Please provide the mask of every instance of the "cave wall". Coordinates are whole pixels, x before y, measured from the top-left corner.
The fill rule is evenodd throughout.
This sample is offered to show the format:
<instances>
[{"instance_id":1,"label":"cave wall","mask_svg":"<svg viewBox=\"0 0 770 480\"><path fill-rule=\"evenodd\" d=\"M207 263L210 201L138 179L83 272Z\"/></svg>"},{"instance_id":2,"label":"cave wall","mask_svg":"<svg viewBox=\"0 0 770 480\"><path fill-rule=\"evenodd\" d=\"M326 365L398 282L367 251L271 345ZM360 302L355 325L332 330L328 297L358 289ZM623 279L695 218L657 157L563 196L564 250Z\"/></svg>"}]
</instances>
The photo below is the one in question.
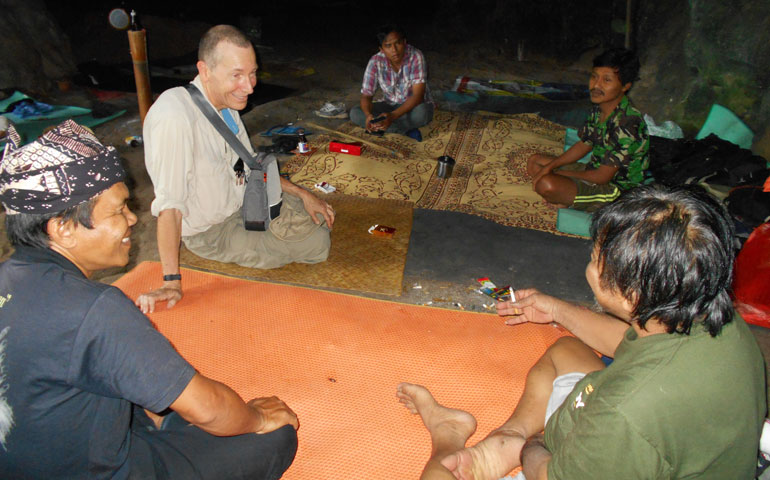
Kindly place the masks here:
<instances>
[{"instance_id":1,"label":"cave wall","mask_svg":"<svg viewBox=\"0 0 770 480\"><path fill-rule=\"evenodd\" d=\"M738 115L755 133L754 151L770 160L770 0L656 0L632 0L632 47L638 51L642 64L641 77L631 92L634 103L658 121L673 120L682 126L686 133L694 136L703 124L713 103L720 103ZM444 0L431 27L438 31L443 28L449 41L466 42L470 39L483 39L503 53L514 55L517 41L525 41L529 50L547 56L554 56L564 63L588 69L592 56L603 48L623 45L626 0L610 0L600 5L586 0L531 2L524 0L477 0L470 9L462 0Z\"/></svg>"},{"instance_id":2,"label":"cave wall","mask_svg":"<svg viewBox=\"0 0 770 480\"><path fill-rule=\"evenodd\" d=\"M70 78L76 71L70 42L45 6L42 0L0 0L0 31L3 37L2 46L0 50L0 88L22 88L26 91L34 93L44 92L52 88L56 80Z\"/></svg>"},{"instance_id":3,"label":"cave wall","mask_svg":"<svg viewBox=\"0 0 770 480\"><path fill-rule=\"evenodd\" d=\"M712 102L721 103L742 118L756 133L754 151L770 159L770 0L663 0L655 1L633 0L634 15L632 38L642 61L641 79L635 84L632 95L636 104L659 121L674 120L693 135L704 122ZM534 2L523 0L479 0L472 5L458 0L443 0L422 6L428 32L449 49L454 42L475 42L515 56L517 43L524 41L528 51L559 58L562 64L585 60L585 52L608 46L622 45L623 35L617 31L617 21L625 16L625 0L611 0L601 5L585 0ZM0 30L4 35L0 56L0 88L21 87L32 93L44 92L54 87L56 81L76 74L75 59L69 39L57 21L72 22L51 13L42 0L0 0ZM82 58L89 50L115 37L113 51L123 51L123 32L94 33L90 31L78 52ZM94 18L82 16L77 32L93 28ZM164 43L150 42L154 47L152 54L155 59ZM198 31L189 38L197 39Z\"/></svg>"},{"instance_id":4,"label":"cave wall","mask_svg":"<svg viewBox=\"0 0 770 480\"><path fill-rule=\"evenodd\" d=\"M635 37L642 64L641 78L633 88L634 103L658 120L675 120L690 134L697 132L705 120L712 103L720 103L735 113L756 133L753 151L770 160L770 3L766 0L735 0L731 3L720 0L671 0L664 2L641 2L637 8Z\"/></svg>"}]
</instances>

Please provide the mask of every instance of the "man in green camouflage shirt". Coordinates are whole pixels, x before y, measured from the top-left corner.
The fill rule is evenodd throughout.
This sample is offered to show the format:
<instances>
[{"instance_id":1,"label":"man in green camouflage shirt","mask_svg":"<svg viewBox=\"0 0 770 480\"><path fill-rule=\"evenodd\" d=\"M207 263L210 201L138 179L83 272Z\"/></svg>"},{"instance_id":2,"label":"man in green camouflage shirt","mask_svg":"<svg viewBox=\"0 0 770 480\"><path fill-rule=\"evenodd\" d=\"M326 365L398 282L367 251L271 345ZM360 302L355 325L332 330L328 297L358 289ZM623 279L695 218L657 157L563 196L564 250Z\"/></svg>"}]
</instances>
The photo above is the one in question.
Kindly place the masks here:
<instances>
[{"instance_id":1,"label":"man in green camouflage shirt","mask_svg":"<svg viewBox=\"0 0 770 480\"><path fill-rule=\"evenodd\" d=\"M607 203L614 201L623 191L642 184L649 161L648 157L649 139L646 125L639 110L634 107L626 95L638 75L639 61L634 53L620 47L606 51L595 58L589 84L591 101L595 104L586 122L577 134L581 140L558 157L537 154L528 159L528 172L533 178L533 189L547 201L561 207L570 207L581 210L592 211ZM591 160L585 166L576 162L590 152Z\"/></svg>"}]
</instances>

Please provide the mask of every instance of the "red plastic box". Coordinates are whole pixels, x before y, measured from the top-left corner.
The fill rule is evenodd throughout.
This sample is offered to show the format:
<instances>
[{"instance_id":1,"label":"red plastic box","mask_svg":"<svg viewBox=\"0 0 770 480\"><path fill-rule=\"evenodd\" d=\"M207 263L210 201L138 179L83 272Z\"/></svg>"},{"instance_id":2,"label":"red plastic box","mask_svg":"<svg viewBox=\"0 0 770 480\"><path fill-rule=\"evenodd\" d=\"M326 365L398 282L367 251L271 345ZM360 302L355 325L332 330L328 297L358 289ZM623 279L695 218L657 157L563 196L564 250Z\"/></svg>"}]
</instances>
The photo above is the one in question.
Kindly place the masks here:
<instances>
[{"instance_id":1,"label":"red plastic box","mask_svg":"<svg viewBox=\"0 0 770 480\"><path fill-rule=\"evenodd\" d=\"M362 148L362 142L357 142L347 143L336 141L331 141L329 145L329 151L343 153L351 155L360 156Z\"/></svg>"}]
</instances>

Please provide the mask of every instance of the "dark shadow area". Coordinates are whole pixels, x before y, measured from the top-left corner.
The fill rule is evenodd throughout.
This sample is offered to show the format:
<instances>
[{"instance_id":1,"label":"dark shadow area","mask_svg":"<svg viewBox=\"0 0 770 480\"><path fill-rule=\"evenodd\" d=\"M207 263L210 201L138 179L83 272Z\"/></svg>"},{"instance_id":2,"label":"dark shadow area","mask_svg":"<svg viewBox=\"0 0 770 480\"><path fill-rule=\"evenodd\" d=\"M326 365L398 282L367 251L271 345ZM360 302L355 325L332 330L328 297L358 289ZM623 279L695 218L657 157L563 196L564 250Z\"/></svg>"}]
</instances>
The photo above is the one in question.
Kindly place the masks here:
<instances>
[{"instance_id":1,"label":"dark shadow area","mask_svg":"<svg viewBox=\"0 0 770 480\"><path fill-rule=\"evenodd\" d=\"M109 91L136 92L136 87L132 64L106 65L93 61L78 65L79 74L74 77L75 85ZM189 83L197 73L195 66L195 61L177 62L167 59L150 67L150 86L154 94L159 94L168 89ZM249 98L248 106L240 114L245 114L254 106L287 97L297 91L291 88L258 81L253 93Z\"/></svg>"},{"instance_id":2,"label":"dark shadow area","mask_svg":"<svg viewBox=\"0 0 770 480\"><path fill-rule=\"evenodd\" d=\"M454 283L458 285L472 285L475 278L487 276L499 286L511 284L517 289L533 287L552 295L568 300L584 303L592 303L593 295L585 279L584 271L589 260L591 244L590 240L555 235L539 231L504 226L476 216L455 212L415 209L405 272L406 276ZM473 300L457 298L468 304Z\"/></svg>"},{"instance_id":3,"label":"dark shadow area","mask_svg":"<svg viewBox=\"0 0 770 480\"><path fill-rule=\"evenodd\" d=\"M481 95L476 101L464 103L445 99L449 110L467 112L485 111L504 114L536 113L547 120L570 127L577 128L583 124L591 108L590 104L587 100L564 102L556 102L515 97L495 96L485 96Z\"/></svg>"}]
</instances>

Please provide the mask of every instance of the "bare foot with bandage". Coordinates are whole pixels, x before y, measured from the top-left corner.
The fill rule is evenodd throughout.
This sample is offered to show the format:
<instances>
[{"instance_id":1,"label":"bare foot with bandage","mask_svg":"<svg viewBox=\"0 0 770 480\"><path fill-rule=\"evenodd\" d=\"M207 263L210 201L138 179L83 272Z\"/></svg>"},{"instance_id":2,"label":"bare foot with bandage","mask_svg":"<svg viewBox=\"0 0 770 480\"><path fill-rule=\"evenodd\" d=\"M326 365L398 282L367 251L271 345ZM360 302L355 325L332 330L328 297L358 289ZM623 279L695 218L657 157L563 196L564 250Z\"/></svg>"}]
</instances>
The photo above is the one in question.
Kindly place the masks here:
<instances>
[{"instance_id":1,"label":"bare foot with bandage","mask_svg":"<svg viewBox=\"0 0 770 480\"><path fill-rule=\"evenodd\" d=\"M476 480L496 479L503 476L518 464L518 455L525 438L509 433L495 432L474 447L465 448L465 444L476 428L476 420L471 414L462 410L448 408L439 404L425 387L407 383L400 383L397 389L397 396L402 404L414 414L419 414L426 428L431 435L432 449L431 457L422 473L421 480L445 479ZM513 462L504 456L512 450L517 454L512 456Z\"/></svg>"},{"instance_id":2,"label":"bare foot with bandage","mask_svg":"<svg viewBox=\"0 0 770 480\"><path fill-rule=\"evenodd\" d=\"M425 387L407 383L400 383L397 388L397 396L402 404L414 414L419 414L426 428L431 435L432 449L431 456L424 469L421 477L423 480L434 479L474 478L469 477L455 476L454 469L443 464L443 459L455 454L463 449L468 438L476 431L476 420L472 415L464 411L445 407L439 404Z\"/></svg>"}]
</instances>

